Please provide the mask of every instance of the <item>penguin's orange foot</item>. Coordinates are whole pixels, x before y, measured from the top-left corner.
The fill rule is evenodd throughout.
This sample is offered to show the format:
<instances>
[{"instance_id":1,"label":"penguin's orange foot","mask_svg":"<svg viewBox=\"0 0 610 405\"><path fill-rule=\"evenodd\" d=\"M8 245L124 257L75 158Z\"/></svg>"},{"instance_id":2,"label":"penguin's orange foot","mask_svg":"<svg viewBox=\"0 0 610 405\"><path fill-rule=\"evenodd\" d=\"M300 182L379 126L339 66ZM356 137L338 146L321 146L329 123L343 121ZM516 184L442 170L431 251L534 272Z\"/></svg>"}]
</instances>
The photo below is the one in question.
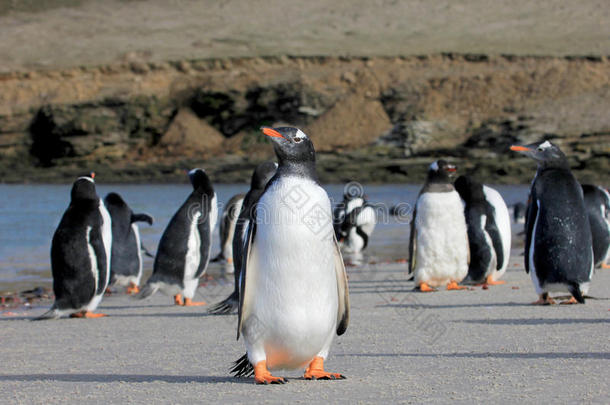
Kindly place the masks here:
<instances>
[{"instance_id":1,"label":"penguin's orange foot","mask_svg":"<svg viewBox=\"0 0 610 405\"><path fill-rule=\"evenodd\" d=\"M490 275L486 278L485 284L490 285L499 285L507 283L505 282L507 281L499 280L493 280L492 276Z\"/></svg>"},{"instance_id":2,"label":"penguin's orange foot","mask_svg":"<svg viewBox=\"0 0 610 405\"><path fill-rule=\"evenodd\" d=\"M561 300L560 305L565 305L578 304L578 301L573 297L572 297L568 300L562 301Z\"/></svg>"},{"instance_id":3,"label":"penguin's orange foot","mask_svg":"<svg viewBox=\"0 0 610 405\"><path fill-rule=\"evenodd\" d=\"M419 290L422 292L432 292L436 291L436 290L432 288L426 283L423 282L419 284Z\"/></svg>"},{"instance_id":4,"label":"penguin's orange foot","mask_svg":"<svg viewBox=\"0 0 610 405\"><path fill-rule=\"evenodd\" d=\"M183 299L181 294L178 294L174 296L174 301L175 305L179 305L180 306L184 305Z\"/></svg>"},{"instance_id":5,"label":"penguin's orange foot","mask_svg":"<svg viewBox=\"0 0 610 405\"><path fill-rule=\"evenodd\" d=\"M446 288L448 290L462 290L467 289L467 287L458 285L458 283L454 281L453 281L449 283Z\"/></svg>"},{"instance_id":6,"label":"penguin's orange foot","mask_svg":"<svg viewBox=\"0 0 610 405\"><path fill-rule=\"evenodd\" d=\"M228 264L233 264L233 259L232 258L228 258L227 261Z\"/></svg>"},{"instance_id":7,"label":"penguin's orange foot","mask_svg":"<svg viewBox=\"0 0 610 405\"><path fill-rule=\"evenodd\" d=\"M532 305L553 305L557 303L547 294L542 294L537 301L533 302L532 301Z\"/></svg>"},{"instance_id":8,"label":"penguin's orange foot","mask_svg":"<svg viewBox=\"0 0 610 405\"><path fill-rule=\"evenodd\" d=\"M602 262L601 268L606 269L610 269L610 264L604 263Z\"/></svg>"},{"instance_id":9,"label":"penguin's orange foot","mask_svg":"<svg viewBox=\"0 0 610 405\"><path fill-rule=\"evenodd\" d=\"M80 312L74 313L69 316L72 318L96 318L107 317L107 315L106 314L98 313L93 313L89 311L82 311Z\"/></svg>"},{"instance_id":10,"label":"penguin's orange foot","mask_svg":"<svg viewBox=\"0 0 610 405\"><path fill-rule=\"evenodd\" d=\"M257 363L254 367L254 379L257 384L284 384L288 381L281 377L276 377L271 374L268 370L266 366L266 361L263 360Z\"/></svg>"},{"instance_id":11,"label":"penguin's orange foot","mask_svg":"<svg viewBox=\"0 0 610 405\"><path fill-rule=\"evenodd\" d=\"M304 374L304 378L308 380L326 380L345 379L344 375L337 373L332 373L324 371L323 364L323 357L314 357L314 358L309 365L306 370Z\"/></svg>"},{"instance_id":12,"label":"penguin's orange foot","mask_svg":"<svg viewBox=\"0 0 610 405\"><path fill-rule=\"evenodd\" d=\"M111 295L112 293L111 289L109 288L111 287L107 287L104 292L104 295Z\"/></svg>"},{"instance_id":13,"label":"penguin's orange foot","mask_svg":"<svg viewBox=\"0 0 610 405\"><path fill-rule=\"evenodd\" d=\"M190 298L186 298L185 297L183 306L202 306L207 305L207 303L203 301L201 302L193 302Z\"/></svg>"},{"instance_id":14,"label":"penguin's orange foot","mask_svg":"<svg viewBox=\"0 0 610 405\"><path fill-rule=\"evenodd\" d=\"M127 287L126 292L128 294L136 294L140 292L139 286L134 283L129 283L131 284Z\"/></svg>"}]
</instances>

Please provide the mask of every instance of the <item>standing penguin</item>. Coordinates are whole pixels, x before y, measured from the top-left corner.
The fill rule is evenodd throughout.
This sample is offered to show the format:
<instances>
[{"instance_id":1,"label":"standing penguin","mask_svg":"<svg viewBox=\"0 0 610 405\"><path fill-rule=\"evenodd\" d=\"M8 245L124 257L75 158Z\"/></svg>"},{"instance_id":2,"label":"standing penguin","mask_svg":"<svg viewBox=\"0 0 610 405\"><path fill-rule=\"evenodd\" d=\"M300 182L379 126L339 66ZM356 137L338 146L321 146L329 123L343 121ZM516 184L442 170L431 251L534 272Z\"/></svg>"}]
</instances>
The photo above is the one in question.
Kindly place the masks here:
<instances>
[{"instance_id":1,"label":"standing penguin","mask_svg":"<svg viewBox=\"0 0 610 405\"><path fill-rule=\"evenodd\" d=\"M258 165L254 171L251 180L251 187L244 199L236 224L232 245L232 249L234 268L234 290L228 298L210 307L209 312L215 314L227 314L237 310L239 303L239 287L240 283L239 279L242 266L245 237L247 233L247 229L254 214L254 207L265 189L268 182L274 175L278 166L275 162L267 161Z\"/></svg>"},{"instance_id":2,"label":"standing penguin","mask_svg":"<svg viewBox=\"0 0 610 405\"><path fill-rule=\"evenodd\" d=\"M248 353L237 361L232 371L238 376L254 373L255 382L260 384L284 383L285 379L271 375L269 369L292 369L307 367L303 376L307 379L343 379L342 374L325 372L323 365L335 334L342 335L347 328L349 317L349 300L346 274L339 248L333 232L330 200L322 187L318 184L315 167L315 151L309 137L296 127L262 128L263 133L272 139L279 162L277 173L270 181L256 206L255 216L249 226L241 277L238 337L243 334Z\"/></svg>"},{"instance_id":3,"label":"standing penguin","mask_svg":"<svg viewBox=\"0 0 610 405\"><path fill-rule=\"evenodd\" d=\"M596 267L600 266L603 268L610 268L610 264L606 264L610 257L610 193L601 187L593 185L582 185L584 196L584 200L590 224L592 235L594 258L594 264Z\"/></svg>"},{"instance_id":4,"label":"standing penguin","mask_svg":"<svg viewBox=\"0 0 610 405\"><path fill-rule=\"evenodd\" d=\"M468 270L468 238L463 206L459 195L452 184L450 178L456 171L456 167L443 160L439 160L432 163L429 168L427 179L417 199L411 223L411 231L409 249L409 272L415 272L415 283L422 292L435 291L430 287L445 286L448 290L463 289L467 287L457 285L466 277Z\"/></svg>"},{"instance_id":5,"label":"standing penguin","mask_svg":"<svg viewBox=\"0 0 610 405\"><path fill-rule=\"evenodd\" d=\"M470 255L468 274L462 283L467 284L502 284L505 282L497 280L504 274L508 265L511 243L511 231L510 218L506 204L498 192L492 188L481 184L467 176L460 176L455 182L455 188L464 202L464 212L466 220Z\"/></svg>"},{"instance_id":6,"label":"standing penguin","mask_svg":"<svg viewBox=\"0 0 610 405\"><path fill-rule=\"evenodd\" d=\"M525 268L530 274L539 299L534 304L542 305L554 303L548 292L567 291L573 296L570 300L561 303L585 303L584 296L588 291L593 270L593 255L591 231L584 202L582 189L572 174L566 157L557 146L547 141L521 146L511 146L511 150L520 152L537 161L538 168L531 187L526 223Z\"/></svg>"},{"instance_id":7,"label":"standing penguin","mask_svg":"<svg viewBox=\"0 0 610 405\"><path fill-rule=\"evenodd\" d=\"M344 194L344 200L334 209L333 220L336 236L345 252L354 253L358 253L367 247L369 239L376 225L376 211L365 199L361 189L359 195Z\"/></svg>"},{"instance_id":8,"label":"standing penguin","mask_svg":"<svg viewBox=\"0 0 610 405\"><path fill-rule=\"evenodd\" d=\"M209 261L213 230L217 219L217 199L210 180L202 169L193 169L188 174L194 189L187 199L174 215L170 221L161 238L153 266L153 273L140 293L139 298L143 299L153 294L159 289L166 294L174 296L175 305L194 306L205 305L205 302L192 302L193 298L201 277L206 269Z\"/></svg>"},{"instance_id":9,"label":"standing penguin","mask_svg":"<svg viewBox=\"0 0 610 405\"><path fill-rule=\"evenodd\" d=\"M51 260L55 301L50 310L36 319L56 319L68 314L72 317L85 318L96 318L106 316L99 313L93 313L101 301L109 281L112 238L111 217L97 194L93 178L96 175L92 174L80 177L74 182L71 192L71 202L64 214L52 239Z\"/></svg>"},{"instance_id":10,"label":"standing penguin","mask_svg":"<svg viewBox=\"0 0 610 405\"><path fill-rule=\"evenodd\" d=\"M127 286L127 294L134 294L139 292L139 286L142 273L142 246L137 222L146 222L150 225L153 225L153 219L150 215L142 213L136 215L118 193L109 193L104 200L105 205L112 219L112 235L113 239L111 259L111 267L110 286L116 285Z\"/></svg>"},{"instance_id":11,"label":"standing penguin","mask_svg":"<svg viewBox=\"0 0 610 405\"><path fill-rule=\"evenodd\" d=\"M231 197L223 211L219 225L219 231L221 251L211 262L226 261L233 269L233 238L235 231L237 222L244 200L245 194L241 193Z\"/></svg>"}]
</instances>

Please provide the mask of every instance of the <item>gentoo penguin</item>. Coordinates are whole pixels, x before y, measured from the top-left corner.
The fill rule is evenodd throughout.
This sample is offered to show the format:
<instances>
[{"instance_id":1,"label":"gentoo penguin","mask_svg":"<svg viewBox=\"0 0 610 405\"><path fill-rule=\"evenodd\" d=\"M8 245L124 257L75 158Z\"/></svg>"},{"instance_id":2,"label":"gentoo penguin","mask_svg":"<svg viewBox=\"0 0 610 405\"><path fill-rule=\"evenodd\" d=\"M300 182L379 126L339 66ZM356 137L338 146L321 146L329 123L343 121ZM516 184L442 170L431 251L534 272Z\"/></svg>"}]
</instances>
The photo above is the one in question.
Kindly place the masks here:
<instances>
[{"instance_id":1,"label":"gentoo penguin","mask_svg":"<svg viewBox=\"0 0 610 405\"><path fill-rule=\"evenodd\" d=\"M359 195L352 195L349 193L344 193L344 200L334 209L333 222L336 236L341 246L345 252L352 253L358 253L367 247L369 239L376 225L376 214L375 210L366 200L363 193Z\"/></svg>"},{"instance_id":2,"label":"gentoo penguin","mask_svg":"<svg viewBox=\"0 0 610 405\"><path fill-rule=\"evenodd\" d=\"M143 213L135 214L119 194L115 193L109 193L104 199L105 205L111 217L112 223L112 237L113 241L111 257L110 286L116 285L127 286L127 294L134 294L139 292L139 286L142 273L142 245L137 222L146 222L151 226L153 223L153 219L150 215Z\"/></svg>"},{"instance_id":3,"label":"gentoo penguin","mask_svg":"<svg viewBox=\"0 0 610 405\"><path fill-rule=\"evenodd\" d=\"M582 185L585 205L587 212L591 229L592 235L594 258L594 263L596 267L600 266L603 268L610 268L610 264L606 264L610 258L610 195L607 190L601 187L593 185Z\"/></svg>"},{"instance_id":4,"label":"gentoo penguin","mask_svg":"<svg viewBox=\"0 0 610 405\"><path fill-rule=\"evenodd\" d=\"M566 157L557 146L548 141L544 141L523 146L511 145L511 150L520 152L537 161L538 168L530 190L529 204L527 209L525 254L524 258L526 271L530 273L536 292L540 298L534 304L544 305L554 303L548 292L566 291L572 294L572 299L561 303L584 303L584 296L588 290L593 270L593 255L591 231L584 202L582 189L572 174Z\"/></svg>"},{"instance_id":5,"label":"gentoo penguin","mask_svg":"<svg viewBox=\"0 0 610 405\"><path fill-rule=\"evenodd\" d=\"M515 223L525 224L526 209L526 206L523 202L519 202L513 205L513 219Z\"/></svg>"},{"instance_id":6,"label":"gentoo penguin","mask_svg":"<svg viewBox=\"0 0 610 405\"><path fill-rule=\"evenodd\" d=\"M411 231L409 249L409 271L414 273L415 282L421 292L435 291L432 287L445 286L449 290L467 288L458 285L466 276L468 272L468 238L463 206L459 195L452 184L450 178L456 171L456 167L443 160L438 160L431 164L428 171L427 179L417 199L411 223Z\"/></svg>"},{"instance_id":7,"label":"gentoo penguin","mask_svg":"<svg viewBox=\"0 0 610 405\"><path fill-rule=\"evenodd\" d=\"M241 193L233 196L226 205L221 216L219 224L219 231L221 250L219 254L215 258L210 261L214 262L225 261L230 265L228 269L233 269L233 238L237 221L244 201L245 194Z\"/></svg>"},{"instance_id":8,"label":"gentoo penguin","mask_svg":"<svg viewBox=\"0 0 610 405\"><path fill-rule=\"evenodd\" d=\"M464 202L464 212L466 220L470 255L470 259L467 277L463 280L463 284L502 284L505 282L498 280L506 270L510 254L511 240L511 231L510 218L506 204L500 195L495 189L481 184L468 176L460 176L455 182L455 188Z\"/></svg>"},{"instance_id":9,"label":"gentoo penguin","mask_svg":"<svg viewBox=\"0 0 610 405\"><path fill-rule=\"evenodd\" d=\"M161 238L153 266L153 273L140 293L139 298L146 298L160 289L166 294L174 296L175 305L193 306L205 305L205 302L193 302L192 299L198 286L199 279L203 274L207 267L210 256L212 233L217 220L217 201L216 194L208 177L202 169L193 169L188 174L194 190L174 215L170 221Z\"/></svg>"},{"instance_id":10,"label":"gentoo penguin","mask_svg":"<svg viewBox=\"0 0 610 405\"><path fill-rule=\"evenodd\" d=\"M212 306L208 312L218 314L227 314L237 310L239 302L239 280L242 263L243 249L248 226L253 216L254 210L254 206L262 194L268 181L272 178L275 173L278 166L275 162L267 161L258 165L254 171L251 180L251 187L245 197L236 223L232 246L232 250L234 267L234 291L224 300Z\"/></svg>"},{"instance_id":11,"label":"gentoo penguin","mask_svg":"<svg viewBox=\"0 0 610 405\"><path fill-rule=\"evenodd\" d=\"M71 317L86 318L96 318L106 316L99 313L93 313L101 301L109 281L112 237L111 218L103 203L97 194L94 182L94 172L89 175L80 177L74 182L71 192L71 202L64 214L52 239L51 260L55 301L50 310L36 319L56 319L69 313Z\"/></svg>"},{"instance_id":12,"label":"gentoo penguin","mask_svg":"<svg viewBox=\"0 0 610 405\"><path fill-rule=\"evenodd\" d=\"M349 300L346 274L338 244L334 236L330 199L317 181L313 143L300 129L288 127L262 128L263 133L271 138L280 166L256 205L255 216L249 226L241 276L238 333L244 336L247 354L237 361L232 371L238 376L254 373L255 383L285 383L285 378L273 376L268 370L306 368L304 378L309 379L343 379L342 374L325 372L323 365L335 334L341 335L346 331L349 317Z\"/></svg>"}]
</instances>

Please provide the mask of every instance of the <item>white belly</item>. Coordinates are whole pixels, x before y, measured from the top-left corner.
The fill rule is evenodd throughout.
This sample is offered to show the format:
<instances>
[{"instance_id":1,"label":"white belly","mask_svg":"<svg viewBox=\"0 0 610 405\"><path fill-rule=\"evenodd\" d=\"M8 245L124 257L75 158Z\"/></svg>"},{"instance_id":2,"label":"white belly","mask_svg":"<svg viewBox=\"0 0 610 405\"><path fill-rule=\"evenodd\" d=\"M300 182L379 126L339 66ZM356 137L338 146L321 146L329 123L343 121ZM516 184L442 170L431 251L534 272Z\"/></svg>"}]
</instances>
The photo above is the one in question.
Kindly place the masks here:
<instances>
[{"instance_id":1,"label":"white belly","mask_svg":"<svg viewBox=\"0 0 610 405\"><path fill-rule=\"evenodd\" d=\"M248 274L248 289L253 294L249 318L244 320L244 334L250 358L255 363L266 358L268 368L300 368L329 345L335 332L337 319L338 299L336 275L334 268L334 253L332 220L329 200L324 190L313 182L288 178L273 186L263 196L257 207L257 229L248 264L248 272L252 270L254 274ZM298 191L303 198L300 202L290 198L291 189L296 199Z\"/></svg>"},{"instance_id":2,"label":"white belly","mask_svg":"<svg viewBox=\"0 0 610 405\"><path fill-rule=\"evenodd\" d=\"M506 204L500 194L494 189L487 186L483 186L484 191L487 201L494 207L495 213L495 219L502 241L502 245L504 260L502 267L498 270L491 273L493 280L497 280L503 275L507 268L510 257L511 243L511 229L510 216Z\"/></svg>"},{"instance_id":3,"label":"white belly","mask_svg":"<svg viewBox=\"0 0 610 405\"><path fill-rule=\"evenodd\" d=\"M415 226L417 234L415 277L416 283L425 282L432 286L441 286L453 281L460 282L468 273L468 243L466 226L462 203L457 191L442 193L425 193L420 196L417 202L417 213Z\"/></svg>"}]
</instances>

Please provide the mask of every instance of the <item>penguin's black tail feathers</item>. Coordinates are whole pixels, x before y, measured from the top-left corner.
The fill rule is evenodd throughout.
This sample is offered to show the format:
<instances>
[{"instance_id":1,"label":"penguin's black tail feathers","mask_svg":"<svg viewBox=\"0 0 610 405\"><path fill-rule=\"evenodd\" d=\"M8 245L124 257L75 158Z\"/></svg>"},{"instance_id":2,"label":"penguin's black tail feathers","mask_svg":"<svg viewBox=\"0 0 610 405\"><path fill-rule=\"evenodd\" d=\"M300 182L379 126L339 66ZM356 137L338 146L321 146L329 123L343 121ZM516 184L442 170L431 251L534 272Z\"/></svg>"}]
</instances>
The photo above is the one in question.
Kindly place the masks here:
<instances>
[{"instance_id":1,"label":"penguin's black tail feathers","mask_svg":"<svg viewBox=\"0 0 610 405\"><path fill-rule=\"evenodd\" d=\"M248 377L254 375L254 368L249 361L246 353L241 357L233 363L233 368L229 371L235 377Z\"/></svg>"},{"instance_id":2,"label":"penguin's black tail feathers","mask_svg":"<svg viewBox=\"0 0 610 405\"><path fill-rule=\"evenodd\" d=\"M208 309L208 313L219 315L230 314L237 310L239 302L238 294L234 291L231 295L224 300L212 306Z\"/></svg>"},{"instance_id":3,"label":"penguin's black tail feathers","mask_svg":"<svg viewBox=\"0 0 610 405\"><path fill-rule=\"evenodd\" d=\"M147 298L151 296L159 290L160 286L159 284L155 283L146 283L142 288L139 294L133 296L137 299L143 299Z\"/></svg>"},{"instance_id":4,"label":"penguin's black tail feathers","mask_svg":"<svg viewBox=\"0 0 610 405\"><path fill-rule=\"evenodd\" d=\"M32 319L32 321L49 320L54 319L58 319L60 318L60 314L58 309L54 304L48 311L38 317Z\"/></svg>"},{"instance_id":5,"label":"penguin's black tail feathers","mask_svg":"<svg viewBox=\"0 0 610 405\"><path fill-rule=\"evenodd\" d=\"M570 292L574 298L575 298L578 303L583 304L585 303L585 299L580 289L580 287L578 283L572 283L569 288Z\"/></svg>"}]
</instances>

